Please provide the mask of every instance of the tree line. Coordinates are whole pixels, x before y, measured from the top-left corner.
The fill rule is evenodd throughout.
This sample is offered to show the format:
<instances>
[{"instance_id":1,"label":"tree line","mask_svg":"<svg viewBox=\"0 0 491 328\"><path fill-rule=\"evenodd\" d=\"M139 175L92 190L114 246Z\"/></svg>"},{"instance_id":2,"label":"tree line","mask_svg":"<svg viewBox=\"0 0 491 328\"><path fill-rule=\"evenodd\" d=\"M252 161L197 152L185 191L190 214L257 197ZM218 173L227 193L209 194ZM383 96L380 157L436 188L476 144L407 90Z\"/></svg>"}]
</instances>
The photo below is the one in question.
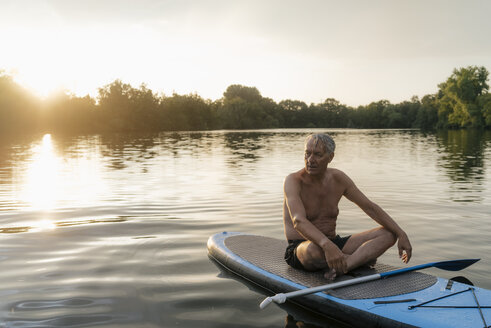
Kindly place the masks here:
<instances>
[{"instance_id":1,"label":"tree line","mask_svg":"<svg viewBox=\"0 0 491 328\"><path fill-rule=\"evenodd\" d=\"M96 99L89 96L79 97L65 92L41 101L16 83L10 75L0 71L0 132L24 132L29 131L81 133L179 131L188 130L288 128L406 128L435 129L464 128L491 128L491 94L487 83L489 73L484 67L471 66L455 69L447 80L439 84L437 93L426 95L420 99L414 95L410 100L395 104L382 100L363 106L353 107L347 106L332 98L327 98L324 102L310 105L298 100L283 100L278 103L267 97L263 97L257 88L235 84L226 89L221 99L212 101L195 94L165 96L154 92L143 85L137 88L118 80L99 88Z\"/></svg>"}]
</instances>

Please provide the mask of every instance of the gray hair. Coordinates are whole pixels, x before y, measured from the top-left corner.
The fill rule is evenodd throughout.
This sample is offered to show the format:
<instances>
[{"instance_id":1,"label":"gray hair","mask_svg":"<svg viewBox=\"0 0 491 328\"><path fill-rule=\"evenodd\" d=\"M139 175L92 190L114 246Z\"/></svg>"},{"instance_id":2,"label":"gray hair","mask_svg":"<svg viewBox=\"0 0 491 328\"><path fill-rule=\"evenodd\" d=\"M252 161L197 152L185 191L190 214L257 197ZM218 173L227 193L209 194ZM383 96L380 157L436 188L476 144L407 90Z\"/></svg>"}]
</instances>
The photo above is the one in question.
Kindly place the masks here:
<instances>
[{"instance_id":1,"label":"gray hair","mask_svg":"<svg viewBox=\"0 0 491 328\"><path fill-rule=\"evenodd\" d=\"M320 143L323 147L326 153L330 154L334 152L336 146L334 141L331 136L327 135L329 134L317 133L319 134L312 134L307 137L305 141L305 145L311 140L313 140L315 145L317 145L320 141Z\"/></svg>"}]
</instances>

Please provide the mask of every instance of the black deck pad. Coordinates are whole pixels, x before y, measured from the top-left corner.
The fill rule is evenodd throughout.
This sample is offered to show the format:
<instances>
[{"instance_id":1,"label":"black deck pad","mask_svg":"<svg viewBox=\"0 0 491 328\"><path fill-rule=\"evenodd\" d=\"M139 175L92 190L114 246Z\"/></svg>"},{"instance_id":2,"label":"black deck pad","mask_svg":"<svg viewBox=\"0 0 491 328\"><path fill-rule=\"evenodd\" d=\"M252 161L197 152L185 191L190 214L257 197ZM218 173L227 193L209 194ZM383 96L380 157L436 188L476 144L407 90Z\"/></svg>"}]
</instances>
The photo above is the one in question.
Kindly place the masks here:
<instances>
[{"instance_id":1,"label":"black deck pad","mask_svg":"<svg viewBox=\"0 0 491 328\"><path fill-rule=\"evenodd\" d=\"M258 267L269 272L305 286L310 287L327 284L329 281L325 279L322 272L308 272L292 268L286 264L283 258L285 250L287 245L286 241L268 237L249 235L238 235L229 237L225 241L225 245L232 251L239 256ZM393 276L383 279L345 287L329 291L328 294L344 299L362 299L384 297L399 295L417 291L429 287L437 282L437 277L419 272L409 272L402 274ZM336 279L335 282L397 269L397 268L383 264L378 263L371 267L364 267L356 269L343 276Z\"/></svg>"}]
</instances>

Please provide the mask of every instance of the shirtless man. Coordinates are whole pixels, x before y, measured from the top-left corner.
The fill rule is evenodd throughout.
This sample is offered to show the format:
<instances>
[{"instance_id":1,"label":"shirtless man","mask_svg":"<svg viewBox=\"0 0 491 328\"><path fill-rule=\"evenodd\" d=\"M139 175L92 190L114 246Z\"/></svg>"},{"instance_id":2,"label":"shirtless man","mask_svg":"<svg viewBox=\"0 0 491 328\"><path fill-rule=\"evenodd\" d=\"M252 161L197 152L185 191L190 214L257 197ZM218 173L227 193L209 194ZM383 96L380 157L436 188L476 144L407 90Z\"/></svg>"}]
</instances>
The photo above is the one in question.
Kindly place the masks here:
<instances>
[{"instance_id":1,"label":"shirtless man","mask_svg":"<svg viewBox=\"0 0 491 328\"><path fill-rule=\"evenodd\" d=\"M351 179L340 170L328 167L334 156L335 144L332 138L325 134L315 134L307 137L305 144L305 167L287 176L284 183L284 224L285 234L289 244L285 253L285 259L290 266L308 271L325 270L325 276L330 280L351 270L375 260L398 241L399 256L405 264L411 259L412 248L408 236L386 212L376 204L371 201L359 190ZM366 214L379 224L377 228L345 237L341 237L336 234L336 222L339 211L338 205L342 196L357 204Z\"/></svg>"}]
</instances>

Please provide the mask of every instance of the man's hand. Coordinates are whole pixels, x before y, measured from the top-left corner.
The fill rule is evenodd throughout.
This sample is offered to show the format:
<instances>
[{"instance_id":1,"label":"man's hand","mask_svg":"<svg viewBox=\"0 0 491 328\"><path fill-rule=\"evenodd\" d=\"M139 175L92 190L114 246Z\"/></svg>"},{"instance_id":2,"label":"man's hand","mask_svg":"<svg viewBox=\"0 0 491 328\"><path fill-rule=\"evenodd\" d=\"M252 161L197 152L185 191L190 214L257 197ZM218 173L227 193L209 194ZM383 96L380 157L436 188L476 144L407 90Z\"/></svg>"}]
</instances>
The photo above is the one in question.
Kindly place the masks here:
<instances>
[{"instance_id":1,"label":"man's hand","mask_svg":"<svg viewBox=\"0 0 491 328\"><path fill-rule=\"evenodd\" d=\"M340 273L344 274L347 273L347 265L344 253L335 245L333 244L323 248L325 256L326 261L331 271L335 270L336 273Z\"/></svg>"},{"instance_id":2,"label":"man's hand","mask_svg":"<svg viewBox=\"0 0 491 328\"><path fill-rule=\"evenodd\" d=\"M402 234L398 236L398 244L399 256L402 260L404 263L408 263L411 257L412 253L412 247L408 237L406 233L402 233Z\"/></svg>"}]
</instances>

